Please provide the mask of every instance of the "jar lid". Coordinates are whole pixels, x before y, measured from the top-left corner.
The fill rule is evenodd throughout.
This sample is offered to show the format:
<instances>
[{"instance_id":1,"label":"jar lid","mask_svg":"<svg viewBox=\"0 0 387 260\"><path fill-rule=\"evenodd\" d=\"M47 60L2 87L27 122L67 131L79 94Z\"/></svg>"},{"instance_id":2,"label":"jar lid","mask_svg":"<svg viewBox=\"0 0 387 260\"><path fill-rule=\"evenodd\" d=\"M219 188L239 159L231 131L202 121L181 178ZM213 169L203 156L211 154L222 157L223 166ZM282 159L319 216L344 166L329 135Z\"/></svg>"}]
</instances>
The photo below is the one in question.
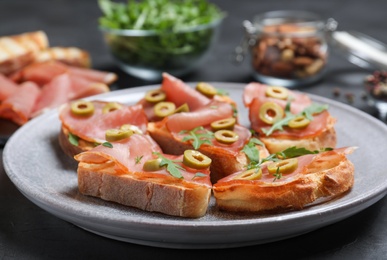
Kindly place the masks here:
<instances>
[{"instance_id":1,"label":"jar lid","mask_svg":"<svg viewBox=\"0 0 387 260\"><path fill-rule=\"evenodd\" d=\"M358 66L366 69L375 70L387 70L387 45L369 36L359 32L355 31L332 31L330 35L331 39L330 43L334 46L334 49L345 55L350 62Z\"/></svg>"}]
</instances>

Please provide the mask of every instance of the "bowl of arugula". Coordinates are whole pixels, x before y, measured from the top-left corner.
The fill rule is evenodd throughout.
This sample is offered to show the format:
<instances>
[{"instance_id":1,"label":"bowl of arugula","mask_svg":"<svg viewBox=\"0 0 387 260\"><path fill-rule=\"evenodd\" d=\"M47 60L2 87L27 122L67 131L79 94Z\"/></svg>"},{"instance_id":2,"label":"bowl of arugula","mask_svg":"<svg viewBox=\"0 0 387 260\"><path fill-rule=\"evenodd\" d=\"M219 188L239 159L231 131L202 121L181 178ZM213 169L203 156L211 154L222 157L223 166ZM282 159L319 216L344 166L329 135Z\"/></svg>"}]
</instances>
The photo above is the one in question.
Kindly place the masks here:
<instances>
[{"instance_id":1,"label":"bowl of arugula","mask_svg":"<svg viewBox=\"0 0 387 260\"><path fill-rule=\"evenodd\" d=\"M126 3L113 2L112 0L99 0L98 4L103 14L99 19L99 25L112 57L121 69L131 75L145 80L154 81L160 80L164 71L176 76L182 76L192 71L200 65L206 58L216 42L220 32L220 27L225 15L218 7L204 0L144 0L140 1L130 0Z\"/></svg>"}]
</instances>

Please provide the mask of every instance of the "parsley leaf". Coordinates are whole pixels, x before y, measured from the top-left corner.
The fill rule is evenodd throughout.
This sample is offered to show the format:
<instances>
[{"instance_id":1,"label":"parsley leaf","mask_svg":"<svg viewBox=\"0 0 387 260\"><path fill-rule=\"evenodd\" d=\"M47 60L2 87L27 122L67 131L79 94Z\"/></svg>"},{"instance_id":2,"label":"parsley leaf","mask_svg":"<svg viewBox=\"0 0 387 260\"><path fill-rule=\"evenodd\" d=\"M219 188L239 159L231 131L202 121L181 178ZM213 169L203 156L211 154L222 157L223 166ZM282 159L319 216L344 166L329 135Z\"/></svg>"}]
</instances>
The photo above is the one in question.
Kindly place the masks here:
<instances>
[{"instance_id":1,"label":"parsley leaf","mask_svg":"<svg viewBox=\"0 0 387 260\"><path fill-rule=\"evenodd\" d=\"M155 154L161 159L160 165L161 167L166 166L167 171L174 177L182 179L183 177L181 172L179 171L184 169L183 168L183 167L175 163L179 162L181 161L177 161L171 160L165 157L161 154L157 152L152 153Z\"/></svg>"},{"instance_id":2,"label":"parsley leaf","mask_svg":"<svg viewBox=\"0 0 387 260\"><path fill-rule=\"evenodd\" d=\"M207 175L203 173L199 172L197 173L193 176L192 180L199 177L206 177Z\"/></svg>"},{"instance_id":3,"label":"parsley leaf","mask_svg":"<svg viewBox=\"0 0 387 260\"><path fill-rule=\"evenodd\" d=\"M189 131L185 130L181 131L180 134L184 134L188 133L188 135L183 138L182 141L184 142L188 141L192 141L192 145L196 151L202 144L207 144L212 145L212 141L211 140L214 136L213 132L207 130L200 126L200 127L193 128L195 129Z\"/></svg>"},{"instance_id":4,"label":"parsley leaf","mask_svg":"<svg viewBox=\"0 0 387 260\"><path fill-rule=\"evenodd\" d=\"M109 142L105 142L103 143L102 144L102 145L109 148L113 148L113 145Z\"/></svg>"},{"instance_id":5,"label":"parsley leaf","mask_svg":"<svg viewBox=\"0 0 387 260\"><path fill-rule=\"evenodd\" d=\"M135 164L139 164L141 161L143 157L143 155L139 156L136 156L135 159Z\"/></svg>"},{"instance_id":6,"label":"parsley leaf","mask_svg":"<svg viewBox=\"0 0 387 260\"><path fill-rule=\"evenodd\" d=\"M79 144L79 137L69 132L69 134L68 139L71 144L75 146L78 146Z\"/></svg>"},{"instance_id":7,"label":"parsley leaf","mask_svg":"<svg viewBox=\"0 0 387 260\"><path fill-rule=\"evenodd\" d=\"M294 119L295 117L303 115L304 116L309 120L313 120L313 114L318 114L328 109L328 105L321 105L314 103L304 109L304 110L297 114L292 114L290 110L291 103L287 102L285 109L285 117L282 119L273 124L271 128L267 129L262 129L266 136L270 136L273 132L277 130L282 131L284 126L287 126L290 120Z\"/></svg>"}]
</instances>

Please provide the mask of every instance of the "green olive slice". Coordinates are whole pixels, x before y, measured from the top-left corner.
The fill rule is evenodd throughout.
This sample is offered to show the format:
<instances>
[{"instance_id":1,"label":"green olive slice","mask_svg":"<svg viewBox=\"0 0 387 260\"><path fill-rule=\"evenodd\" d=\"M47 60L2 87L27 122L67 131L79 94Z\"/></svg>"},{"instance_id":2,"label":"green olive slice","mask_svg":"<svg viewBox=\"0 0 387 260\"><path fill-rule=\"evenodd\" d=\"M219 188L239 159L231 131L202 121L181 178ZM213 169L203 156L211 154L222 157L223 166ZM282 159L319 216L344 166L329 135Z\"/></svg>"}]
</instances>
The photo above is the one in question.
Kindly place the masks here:
<instances>
[{"instance_id":1,"label":"green olive slice","mask_svg":"<svg viewBox=\"0 0 387 260\"><path fill-rule=\"evenodd\" d=\"M292 119L288 122L288 126L294 129L298 129L303 128L309 125L310 121L310 120L305 117L306 116L300 115Z\"/></svg>"},{"instance_id":2,"label":"green olive slice","mask_svg":"<svg viewBox=\"0 0 387 260\"><path fill-rule=\"evenodd\" d=\"M215 132L214 135L215 138L218 142L226 144L231 144L237 141L239 138L238 134L233 131L229 130L219 130Z\"/></svg>"},{"instance_id":3,"label":"green olive slice","mask_svg":"<svg viewBox=\"0 0 387 260\"><path fill-rule=\"evenodd\" d=\"M233 117L229 118L228 118L215 121L211 123L211 127L213 131L222 130L233 130L234 127L236 123L236 119Z\"/></svg>"},{"instance_id":4,"label":"green olive slice","mask_svg":"<svg viewBox=\"0 0 387 260\"><path fill-rule=\"evenodd\" d=\"M189 107L187 103L185 103L179 107L175 109L174 113L188 112L190 111Z\"/></svg>"},{"instance_id":5,"label":"green olive slice","mask_svg":"<svg viewBox=\"0 0 387 260\"><path fill-rule=\"evenodd\" d=\"M247 170L240 173L236 175L233 179L244 180L256 180L261 178L262 176L262 169L260 168L252 168L254 169Z\"/></svg>"},{"instance_id":6,"label":"green olive slice","mask_svg":"<svg viewBox=\"0 0 387 260\"><path fill-rule=\"evenodd\" d=\"M284 114L284 110L281 106L274 102L265 102L261 107L259 113L259 118L264 122L271 125L283 118Z\"/></svg>"},{"instance_id":7,"label":"green olive slice","mask_svg":"<svg viewBox=\"0 0 387 260\"><path fill-rule=\"evenodd\" d=\"M134 125L129 124L125 124L121 126L120 129L123 130L128 130L133 132L134 135L134 133L138 134L142 134L142 132L140 128Z\"/></svg>"},{"instance_id":8,"label":"green olive slice","mask_svg":"<svg viewBox=\"0 0 387 260\"><path fill-rule=\"evenodd\" d=\"M165 117L170 115L173 114L176 108L176 106L174 103L170 102L158 102L154 107L154 111L156 116L161 117Z\"/></svg>"},{"instance_id":9,"label":"green olive slice","mask_svg":"<svg viewBox=\"0 0 387 260\"><path fill-rule=\"evenodd\" d=\"M278 86L269 86L271 87L267 87L265 92L266 96L278 99L286 100L288 98L289 94L288 90L284 87Z\"/></svg>"},{"instance_id":10,"label":"green olive slice","mask_svg":"<svg viewBox=\"0 0 387 260\"><path fill-rule=\"evenodd\" d=\"M204 169L210 166L210 165L212 161L210 158L198 151L194 150L185 150L184 153L183 160L183 164L191 168L198 169Z\"/></svg>"},{"instance_id":11,"label":"green olive slice","mask_svg":"<svg viewBox=\"0 0 387 260\"><path fill-rule=\"evenodd\" d=\"M208 83L203 82L199 82L196 86L196 90L200 92L202 94L209 98L211 98L217 94L217 89L210 84Z\"/></svg>"},{"instance_id":12,"label":"green olive slice","mask_svg":"<svg viewBox=\"0 0 387 260\"><path fill-rule=\"evenodd\" d=\"M161 161L161 158L156 158L158 159L151 159L146 161L143 165L143 170L146 171L156 171L161 169L162 167L160 165Z\"/></svg>"},{"instance_id":13,"label":"green olive slice","mask_svg":"<svg viewBox=\"0 0 387 260\"><path fill-rule=\"evenodd\" d=\"M290 158L292 159L288 159L272 163L267 166L268 172L274 174L278 171L279 173L286 174L290 173L296 170L298 166L298 159L296 158Z\"/></svg>"},{"instance_id":14,"label":"green olive slice","mask_svg":"<svg viewBox=\"0 0 387 260\"><path fill-rule=\"evenodd\" d=\"M94 112L94 104L91 102L90 101L78 100L79 101L72 102L71 105L71 112L76 115L79 116L91 116Z\"/></svg>"},{"instance_id":15,"label":"green olive slice","mask_svg":"<svg viewBox=\"0 0 387 260\"><path fill-rule=\"evenodd\" d=\"M122 105L118 104L120 103L114 102L110 102L108 103L102 108L102 112L103 114L107 114L108 113L119 109L122 108Z\"/></svg>"},{"instance_id":16,"label":"green olive slice","mask_svg":"<svg viewBox=\"0 0 387 260\"><path fill-rule=\"evenodd\" d=\"M130 137L133 133L134 132L130 130L114 129L107 129L105 133L105 139L110 142L112 141L116 141Z\"/></svg>"},{"instance_id":17,"label":"green olive slice","mask_svg":"<svg viewBox=\"0 0 387 260\"><path fill-rule=\"evenodd\" d=\"M166 94L163 90L159 89L154 89L156 90L151 90L146 92L145 96L145 100L151 103L157 103L166 100Z\"/></svg>"}]
</instances>

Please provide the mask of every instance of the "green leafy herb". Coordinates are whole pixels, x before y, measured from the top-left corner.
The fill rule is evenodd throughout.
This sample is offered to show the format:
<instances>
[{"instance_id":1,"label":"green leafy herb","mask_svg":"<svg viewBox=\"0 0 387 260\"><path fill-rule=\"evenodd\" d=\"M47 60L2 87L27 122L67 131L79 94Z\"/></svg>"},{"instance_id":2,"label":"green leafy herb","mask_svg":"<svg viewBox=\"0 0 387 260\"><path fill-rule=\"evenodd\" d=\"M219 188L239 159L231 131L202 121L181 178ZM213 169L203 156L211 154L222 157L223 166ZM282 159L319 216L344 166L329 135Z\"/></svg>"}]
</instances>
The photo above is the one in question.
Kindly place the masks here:
<instances>
[{"instance_id":1,"label":"green leafy herb","mask_svg":"<svg viewBox=\"0 0 387 260\"><path fill-rule=\"evenodd\" d=\"M139 164L141 161L143 157L143 155L139 156L136 156L135 159L135 164Z\"/></svg>"},{"instance_id":2,"label":"green leafy herb","mask_svg":"<svg viewBox=\"0 0 387 260\"><path fill-rule=\"evenodd\" d=\"M207 144L212 145L212 140L214 136L213 132L206 130L201 126L193 129L189 131L188 130L184 130L179 133L182 134L187 134L185 133L189 134L183 138L182 141L186 142L187 141L192 141L192 145L196 151L202 144Z\"/></svg>"},{"instance_id":3,"label":"green leafy herb","mask_svg":"<svg viewBox=\"0 0 387 260\"><path fill-rule=\"evenodd\" d=\"M284 126L287 126L290 120L291 120L298 116L303 115L310 120L313 120L313 114L317 114L323 112L323 111L328 109L328 105L321 105L314 103L313 103L298 114L292 114L290 110L290 107L291 103L287 102L285 109L285 117L282 119L273 124L271 128L269 129L262 129L262 130L265 134L267 136L271 135L273 132L277 130L282 131Z\"/></svg>"},{"instance_id":4,"label":"green leafy herb","mask_svg":"<svg viewBox=\"0 0 387 260\"><path fill-rule=\"evenodd\" d=\"M197 173L193 176L192 180L199 177L206 177L207 175L203 173L199 172Z\"/></svg>"},{"instance_id":5,"label":"green leafy herb","mask_svg":"<svg viewBox=\"0 0 387 260\"><path fill-rule=\"evenodd\" d=\"M109 148L113 148L113 145L109 142L105 142L103 143L102 144L102 145Z\"/></svg>"},{"instance_id":6,"label":"green leafy herb","mask_svg":"<svg viewBox=\"0 0 387 260\"><path fill-rule=\"evenodd\" d=\"M273 174L274 176L273 182L276 182L274 181L278 180L282 178L282 174L283 173L279 172L279 166L276 171L277 172Z\"/></svg>"},{"instance_id":7,"label":"green leafy herb","mask_svg":"<svg viewBox=\"0 0 387 260\"><path fill-rule=\"evenodd\" d=\"M226 91L228 90L222 89L217 88L217 95L224 96L229 96L229 93Z\"/></svg>"},{"instance_id":8,"label":"green leafy herb","mask_svg":"<svg viewBox=\"0 0 387 260\"><path fill-rule=\"evenodd\" d=\"M111 0L99 0L98 3L103 15L99 19L100 26L105 29L111 29L150 30L150 35L144 36L127 36L117 35L109 38L109 43L114 56L124 62L144 67L149 67L164 71L169 70L178 69L187 62L194 61L196 57L207 51L210 44L216 31L212 26L205 26L211 24L218 24L225 17L225 13L220 10L217 6L205 0L141 0L143 1L130 0L125 3L115 2ZM196 30L197 26L203 26L203 30Z\"/></svg>"},{"instance_id":9,"label":"green leafy herb","mask_svg":"<svg viewBox=\"0 0 387 260\"><path fill-rule=\"evenodd\" d=\"M183 178L182 173L179 171L183 169L184 168L176 163L178 162L182 162L180 161L171 160L165 157L161 154L157 152L153 152L159 157L157 158L161 158L160 167L166 166L166 170L173 176L177 178Z\"/></svg>"},{"instance_id":10,"label":"green leafy herb","mask_svg":"<svg viewBox=\"0 0 387 260\"><path fill-rule=\"evenodd\" d=\"M69 134L68 139L71 144L75 146L78 146L79 144L79 137L69 132Z\"/></svg>"},{"instance_id":11,"label":"green leafy herb","mask_svg":"<svg viewBox=\"0 0 387 260\"><path fill-rule=\"evenodd\" d=\"M248 143L244 146L242 150L246 155L250 162L259 162L260 158L259 154L260 154L258 149L257 149L256 145L259 145L264 146L264 145L259 139L255 138L251 138Z\"/></svg>"}]
</instances>

